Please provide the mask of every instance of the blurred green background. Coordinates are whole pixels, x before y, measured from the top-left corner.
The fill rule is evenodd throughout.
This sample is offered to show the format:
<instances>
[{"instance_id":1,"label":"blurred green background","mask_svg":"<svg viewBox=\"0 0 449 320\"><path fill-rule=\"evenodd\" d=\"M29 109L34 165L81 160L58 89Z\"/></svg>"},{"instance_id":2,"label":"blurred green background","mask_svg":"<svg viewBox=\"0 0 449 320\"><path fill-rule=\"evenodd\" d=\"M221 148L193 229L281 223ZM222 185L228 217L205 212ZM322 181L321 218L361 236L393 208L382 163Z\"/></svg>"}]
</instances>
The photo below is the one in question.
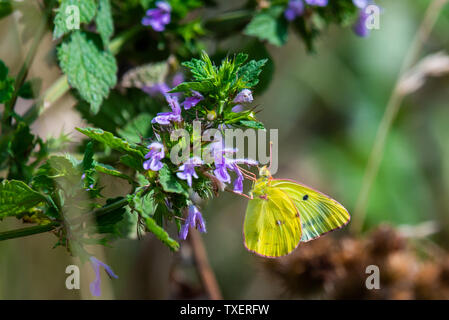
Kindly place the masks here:
<instances>
[{"instance_id":1,"label":"blurred green background","mask_svg":"<svg viewBox=\"0 0 449 320\"><path fill-rule=\"evenodd\" d=\"M357 38L349 28L330 28L319 38L315 54L307 54L303 45L291 31L288 44L282 48L266 46L274 64L273 78L267 90L257 97L255 102L263 110L257 115L267 128L279 128L279 169L276 176L300 181L338 199L350 212L354 209L370 151L380 122L403 60L430 1L379 1L383 8L380 30L373 31L368 39ZM388 138L382 165L370 195L365 230L385 222L395 225L414 225L431 220L444 226L449 213L449 75L428 79L422 88L406 97ZM246 251L243 245L242 229L247 200L232 194L224 193L203 206L203 213L207 221L208 233L203 236L208 255L224 297L232 299L253 299L286 297L282 286L264 271L261 259ZM113 248L99 249L98 257L112 266L120 278L110 282L103 273L103 298L176 298L175 290L200 290L195 271L190 259L187 245L179 254L172 254L149 235L141 240L118 240ZM0 299L89 299L88 282L94 277L88 265L81 268L82 286L81 291L65 289L65 266L79 262L70 258L62 248L50 250L56 239L50 233L26 238L0 242ZM15 75L19 70L30 41L21 38L19 31L28 22L15 16L0 20L0 59L4 60ZM34 125L34 131L44 137L66 131L76 141L81 138L72 129L82 123L73 106L74 100L66 95ZM50 32L45 38L31 69L31 75L43 77L43 89L47 88L58 76L58 70L47 49L52 45ZM419 58L432 53L449 51L449 6L445 7ZM250 37L237 36L227 40L222 49L233 50L253 41ZM20 226L15 220L8 220L0 225L1 231ZM449 230L439 230L441 247L449 247L449 242L444 241ZM239 2L233 1L225 6L234 7ZM190 288L183 288L182 282L190 283ZM119 186L108 185L108 189L113 190ZM214 15L219 11L211 11L207 15Z\"/></svg>"}]
</instances>

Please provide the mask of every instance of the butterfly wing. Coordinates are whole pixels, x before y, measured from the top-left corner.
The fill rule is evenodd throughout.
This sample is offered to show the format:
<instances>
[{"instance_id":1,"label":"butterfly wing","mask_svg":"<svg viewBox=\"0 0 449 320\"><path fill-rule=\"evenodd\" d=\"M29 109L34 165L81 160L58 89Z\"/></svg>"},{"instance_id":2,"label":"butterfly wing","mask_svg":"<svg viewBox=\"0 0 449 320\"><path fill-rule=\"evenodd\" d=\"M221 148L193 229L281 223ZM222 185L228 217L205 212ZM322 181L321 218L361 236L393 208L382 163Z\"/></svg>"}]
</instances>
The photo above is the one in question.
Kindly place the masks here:
<instances>
[{"instance_id":1,"label":"butterfly wing","mask_svg":"<svg viewBox=\"0 0 449 320\"><path fill-rule=\"evenodd\" d=\"M302 234L301 241L310 241L326 233L345 226L350 220L350 216L347 210L339 203L333 199L317 191L293 181L289 180L276 179L272 179L269 184L273 188L278 188L288 195L296 207L300 215L302 226Z\"/></svg>"},{"instance_id":2,"label":"butterfly wing","mask_svg":"<svg viewBox=\"0 0 449 320\"><path fill-rule=\"evenodd\" d=\"M297 210L291 199L283 192L277 188L266 187L262 195L256 195L255 198L249 201L244 223L244 231L245 245L247 249L260 255L267 257L279 257L288 254L296 248L301 240L301 221Z\"/></svg>"}]
</instances>

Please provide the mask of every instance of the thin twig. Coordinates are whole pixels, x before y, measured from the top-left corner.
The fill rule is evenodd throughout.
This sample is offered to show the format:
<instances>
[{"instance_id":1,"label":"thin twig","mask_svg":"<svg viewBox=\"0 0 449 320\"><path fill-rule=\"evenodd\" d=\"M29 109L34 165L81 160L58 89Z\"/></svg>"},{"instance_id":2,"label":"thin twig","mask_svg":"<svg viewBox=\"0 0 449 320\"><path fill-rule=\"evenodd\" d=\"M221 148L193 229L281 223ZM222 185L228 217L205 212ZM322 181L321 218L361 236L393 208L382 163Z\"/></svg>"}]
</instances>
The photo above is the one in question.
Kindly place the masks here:
<instances>
[{"instance_id":1,"label":"thin twig","mask_svg":"<svg viewBox=\"0 0 449 320\"><path fill-rule=\"evenodd\" d=\"M211 300L222 300L222 296L217 282L213 271L208 261L206 250L203 243L202 239L198 231L194 229L189 232L189 240L192 247L195 261L198 272L205 290L209 296Z\"/></svg>"},{"instance_id":2,"label":"thin twig","mask_svg":"<svg viewBox=\"0 0 449 320\"><path fill-rule=\"evenodd\" d=\"M416 34L409 51L405 58L401 68L395 85L377 132L375 140L368 162L362 184L361 190L359 194L354 212L353 221L350 229L354 232L359 233L362 228L366 214L366 210L370 192L380 167L383 157L386 140L389 132L400 108L404 96L401 92L400 85L403 76L413 64L417 58L423 45L430 34L436 22L442 8L449 0L434 0L428 7L422 22Z\"/></svg>"}]
</instances>

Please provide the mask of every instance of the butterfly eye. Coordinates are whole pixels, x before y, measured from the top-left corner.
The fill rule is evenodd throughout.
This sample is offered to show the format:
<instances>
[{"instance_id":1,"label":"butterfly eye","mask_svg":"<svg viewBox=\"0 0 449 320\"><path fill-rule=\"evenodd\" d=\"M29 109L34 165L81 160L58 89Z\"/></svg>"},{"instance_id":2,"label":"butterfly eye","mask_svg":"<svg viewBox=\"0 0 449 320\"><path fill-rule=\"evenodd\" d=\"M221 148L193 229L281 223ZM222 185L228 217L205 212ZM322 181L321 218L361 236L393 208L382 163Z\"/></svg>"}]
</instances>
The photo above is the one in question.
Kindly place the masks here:
<instances>
[{"instance_id":1,"label":"butterfly eye","mask_svg":"<svg viewBox=\"0 0 449 320\"><path fill-rule=\"evenodd\" d=\"M305 201L308 200L309 196L307 194L303 196L303 200Z\"/></svg>"}]
</instances>

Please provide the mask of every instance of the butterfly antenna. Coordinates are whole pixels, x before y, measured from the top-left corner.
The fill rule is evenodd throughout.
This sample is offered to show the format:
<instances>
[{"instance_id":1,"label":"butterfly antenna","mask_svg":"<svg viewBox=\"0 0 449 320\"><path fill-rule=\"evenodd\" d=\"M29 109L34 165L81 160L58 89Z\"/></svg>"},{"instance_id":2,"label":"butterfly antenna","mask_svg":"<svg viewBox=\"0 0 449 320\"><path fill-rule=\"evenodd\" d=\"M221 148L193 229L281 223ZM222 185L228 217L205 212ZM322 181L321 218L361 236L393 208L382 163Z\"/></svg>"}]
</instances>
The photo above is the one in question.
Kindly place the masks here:
<instances>
[{"instance_id":1,"label":"butterfly antenna","mask_svg":"<svg viewBox=\"0 0 449 320\"><path fill-rule=\"evenodd\" d=\"M254 180L253 181L257 180L257 179L256 175L252 172L248 170L244 169L241 167L237 165L237 166L242 173L245 177L246 178L250 180Z\"/></svg>"}]
</instances>

